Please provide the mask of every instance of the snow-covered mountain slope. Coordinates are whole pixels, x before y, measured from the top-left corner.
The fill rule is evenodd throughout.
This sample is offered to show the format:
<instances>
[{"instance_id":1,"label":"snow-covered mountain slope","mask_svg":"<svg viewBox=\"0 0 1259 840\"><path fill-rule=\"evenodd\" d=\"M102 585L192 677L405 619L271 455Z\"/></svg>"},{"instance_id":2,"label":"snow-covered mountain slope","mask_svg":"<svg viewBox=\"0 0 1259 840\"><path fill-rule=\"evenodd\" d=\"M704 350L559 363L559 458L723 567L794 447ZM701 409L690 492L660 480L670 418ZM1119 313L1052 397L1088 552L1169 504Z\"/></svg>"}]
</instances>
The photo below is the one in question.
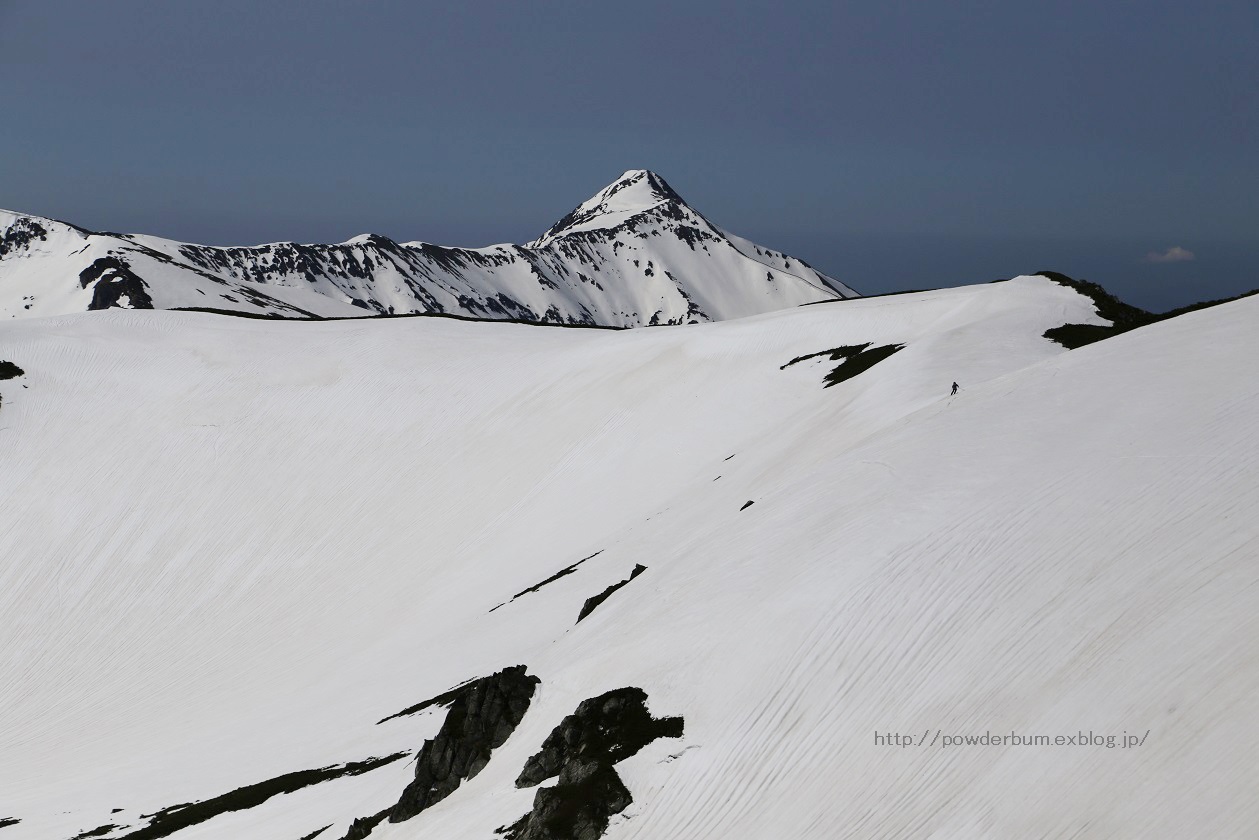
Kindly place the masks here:
<instances>
[{"instance_id":1,"label":"snow-covered mountain slope","mask_svg":"<svg viewBox=\"0 0 1259 840\"><path fill-rule=\"evenodd\" d=\"M534 243L472 249L442 247L420 242L400 244L382 236L364 235L338 245L271 244L253 247L215 247L186 244L149 236L94 233L53 220L0 211L0 317L44 316L107 308L211 308L285 317L352 317L381 313L446 313L476 318L624 327L688 323L741 317L854 294L852 290L795 259L721 231L688 205L657 174L633 169L572 212Z\"/></svg>"},{"instance_id":2,"label":"snow-covered mountain slope","mask_svg":"<svg viewBox=\"0 0 1259 840\"><path fill-rule=\"evenodd\" d=\"M1259 818L1253 791L1259 639L1259 444L1254 435L1258 297L1222 305L1067 352L1041 335L1061 323L1101 323L1086 297L1041 277L815 306L678 330L598 331L421 319L289 323L180 312L119 311L14 322L0 330L0 356L25 372L0 384L0 816L5 840L77 836L337 840L356 818L382 814L371 840L487 838L548 802L597 779L610 815L609 839L1249 837ZM660 724L634 755L564 763L560 781L520 787L560 759L551 733L592 733L562 722L589 699L632 686ZM482 769L411 820L389 822L404 790L434 765L426 737L458 752L478 730L468 722L501 724ZM515 681L474 683L477 698L394 716L460 684L523 665ZM825 389L823 377L860 348L903 347L865 371ZM952 737L984 734L1069 737L1061 746L952 745ZM1082 746L1079 734L1141 736L1139 747ZM495 686L508 692L519 719L493 718ZM914 739L912 748L876 743L876 734ZM633 799L618 800L609 766ZM517 836L548 837L533 820Z\"/></svg>"}]
</instances>

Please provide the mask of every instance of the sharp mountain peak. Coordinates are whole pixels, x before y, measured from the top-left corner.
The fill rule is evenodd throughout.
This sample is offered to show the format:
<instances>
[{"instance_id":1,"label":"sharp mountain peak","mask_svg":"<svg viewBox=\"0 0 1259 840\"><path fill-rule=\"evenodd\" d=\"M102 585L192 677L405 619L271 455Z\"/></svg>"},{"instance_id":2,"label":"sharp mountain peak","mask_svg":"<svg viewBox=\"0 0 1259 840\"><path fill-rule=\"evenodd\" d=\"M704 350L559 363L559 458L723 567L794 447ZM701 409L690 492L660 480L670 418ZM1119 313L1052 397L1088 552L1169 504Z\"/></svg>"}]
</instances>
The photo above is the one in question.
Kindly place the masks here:
<instances>
[{"instance_id":1,"label":"sharp mountain peak","mask_svg":"<svg viewBox=\"0 0 1259 840\"><path fill-rule=\"evenodd\" d=\"M628 219L666 204L694 212L681 196L657 173L644 169L631 169L575 208L551 227L538 239L528 243L529 247L542 247L559 237L585 231L615 227Z\"/></svg>"}]
</instances>

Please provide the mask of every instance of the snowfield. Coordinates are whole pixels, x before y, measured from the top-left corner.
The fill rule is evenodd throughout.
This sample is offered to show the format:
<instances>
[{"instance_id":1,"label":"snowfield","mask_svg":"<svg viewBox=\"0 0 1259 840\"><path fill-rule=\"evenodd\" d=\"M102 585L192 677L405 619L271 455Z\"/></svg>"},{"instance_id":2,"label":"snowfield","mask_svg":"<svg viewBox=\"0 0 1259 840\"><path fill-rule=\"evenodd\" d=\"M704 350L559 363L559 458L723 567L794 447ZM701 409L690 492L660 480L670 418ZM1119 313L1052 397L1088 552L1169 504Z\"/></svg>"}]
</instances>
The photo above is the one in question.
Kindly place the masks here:
<instances>
[{"instance_id":1,"label":"snowfield","mask_svg":"<svg viewBox=\"0 0 1259 840\"><path fill-rule=\"evenodd\" d=\"M580 701L623 686L643 688L652 715L684 718L683 736L659 738L614 767L634 799L606 830L614 840L1251 837L1259 820L1254 767L1259 745L1259 486L1257 297L1202 310L1069 352L1042 335L1062 323L1102 323L1088 298L1039 276L1004 283L825 303L690 327L613 331L418 318L316 322L253 320L204 313L121 310L9 321L0 330L0 355L26 372L0 383L0 814L2 840L130 836L160 812L296 772L411 752L374 770L275 795L171 833L176 839L338 840L355 820L391 807L415 774L414 752L443 725L445 708L381 720L460 684L520 664L541 681L522 720L479 773L418 817L371 830L371 840L490 838L531 810L538 788L515 788L521 768ZM940 745L941 736L1144 734L1139 747ZM864 344L904 348L850 380L822 387L837 361L811 353ZM638 563L647 568L576 623L585 601L629 577ZM876 732L911 735L911 748L876 743Z\"/></svg>"}]
</instances>

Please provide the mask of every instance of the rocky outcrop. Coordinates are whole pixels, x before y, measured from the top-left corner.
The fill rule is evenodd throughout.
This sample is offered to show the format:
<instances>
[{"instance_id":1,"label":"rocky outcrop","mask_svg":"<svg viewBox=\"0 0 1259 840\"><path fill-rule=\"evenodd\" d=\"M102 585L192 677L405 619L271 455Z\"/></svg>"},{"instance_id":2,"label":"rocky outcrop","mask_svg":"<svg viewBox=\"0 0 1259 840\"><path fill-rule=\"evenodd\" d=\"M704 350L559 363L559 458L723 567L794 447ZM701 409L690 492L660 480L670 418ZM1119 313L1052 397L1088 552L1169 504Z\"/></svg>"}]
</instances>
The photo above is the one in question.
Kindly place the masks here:
<instances>
[{"instance_id":1,"label":"rocky outcrop","mask_svg":"<svg viewBox=\"0 0 1259 840\"><path fill-rule=\"evenodd\" d=\"M492 751L503 744L520 723L531 702L539 679L526 673L525 666L514 666L456 689L445 720L436 736L426 742L417 754L415 779L404 791L398 803L388 813L389 822L399 822L410 819L448 796L466 780L478 774L488 762Z\"/></svg>"},{"instance_id":2,"label":"rocky outcrop","mask_svg":"<svg viewBox=\"0 0 1259 840\"><path fill-rule=\"evenodd\" d=\"M648 568L640 564L636 564L629 577L608 587L600 593L589 598L585 601L576 621L579 623L615 592L629 583Z\"/></svg>"},{"instance_id":3,"label":"rocky outcrop","mask_svg":"<svg viewBox=\"0 0 1259 840\"><path fill-rule=\"evenodd\" d=\"M473 681L466 681L454 688L413 705L377 721L377 725L402 717L413 715L432 707L448 707L458 699L464 691Z\"/></svg>"},{"instance_id":4,"label":"rocky outcrop","mask_svg":"<svg viewBox=\"0 0 1259 840\"><path fill-rule=\"evenodd\" d=\"M614 764L635 754L650 742L662 737L675 738L683 735L683 721L681 717L654 719L646 708L647 694L642 688L626 687L613 690L581 702L573 713L565 717L545 740L540 751L528 760L515 785L520 788L533 786L558 775L569 761L581 759Z\"/></svg>"},{"instance_id":5,"label":"rocky outcrop","mask_svg":"<svg viewBox=\"0 0 1259 840\"><path fill-rule=\"evenodd\" d=\"M573 714L567 715L545 740L540 751L529 759L516 782L517 787L531 787L558 775L557 785L537 791L531 812L503 831L509 840L596 840L606 831L611 816L624 810L633 799L612 765L633 755L659 737L682 737L684 720L680 717L654 719L646 708L647 694L640 688L626 686L581 702Z\"/></svg>"},{"instance_id":6,"label":"rocky outcrop","mask_svg":"<svg viewBox=\"0 0 1259 840\"><path fill-rule=\"evenodd\" d=\"M368 817L356 818L351 824L343 840L363 840L369 836L376 826L388 817L390 809L386 809Z\"/></svg>"},{"instance_id":7,"label":"rocky outcrop","mask_svg":"<svg viewBox=\"0 0 1259 840\"><path fill-rule=\"evenodd\" d=\"M151 820L147 825L118 837L117 840L156 840L201 823L228 812L246 810L256 807L276 796L293 793L304 788L345 777L362 775L401 759L409 753L400 752L388 756L321 768L290 773L240 788L208 800L171 806L148 816Z\"/></svg>"},{"instance_id":8,"label":"rocky outcrop","mask_svg":"<svg viewBox=\"0 0 1259 840\"><path fill-rule=\"evenodd\" d=\"M863 344L843 346L794 358L779 368L784 369L801 362L827 355L831 361L842 362L824 378L824 387L828 388L852 378L865 371L903 349L904 345L893 344L874 347L868 342Z\"/></svg>"},{"instance_id":9,"label":"rocky outcrop","mask_svg":"<svg viewBox=\"0 0 1259 840\"><path fill-rule=\"evenodd\" d=\"M32 217L19 216L6 228L0 229L0 260L12 253L16 253L27 249L35 240L46 241L48 231L38 220ZM0 823L1 828L5 823Z\"/></svg>"},{"instance_id":10,"label":"rocky outcrop","mask_svg":"<svg viewBox=\"0 0 1259 840\"><path fill-rule=\"evenodd\" d=\"M1203 301L1157 314L1127 304L1112 295L1099 285L1085 280L1076 280L1062 273L1051 271L1040 271L1039 275L1075 290L1089 298L1094 304L1098 316L1112 322L1108 325L1069 323L1047 330L1042 336L1069 349L1074 349L1151 324L1221 304L1258 294L1258 289L1224 299Z\"/></svg>"},{"instance_id":11,"label":"rocky outcrop","mask_svg":"<svg viewBox=\"0 0 1259 840\"><path fill-rule=\"evenodd\" d=\"M0 381L21 377L25 375L25 371L13 362L4 360L0 360ZM0 407L3 407L3 396L0 394ZM1 820L0 827L6 825Z\"/></svg>"},{"instance_id":12,"label":"rocky outcrop","mask_svg":"<svg viewBox=\"0 0 1259 840\"><path fill-rule=\"evenodd\" d=\"M632 802L632 796L614 769L609 764L578 759L566 764L555 787L539 789L535 797L533 809L504 832L509 840L597 840L606 830L612 816L625 810Z\"/></svg>"},{"instance_id":13,"label":"rocky outcrop","mask_svg":"<svg viewBox=\"0 0 1259 840\"><path fill-rule=\"evenodd\" d=\"M117 257L110 256L97 259L79 274L80 286L85 289L94 282L93 298L87 309L94 311L121 306L124 300L130 309L153 309L153 302L142 279L133 272L127 262Z\"/></svg>"},{"instance_id":14,"label":"rocky outcrop","mask_svg":"<svg viewBox=\"0 0 1259 840\"><path fill-rule=\"evenodd\" d=\"M564 568L540 582L517 593L509 600L498 605L489 611L491 612L528 594L536 592L548 585L574 572L581 565L602 553L602 549Z\"/></svg>"}]
</instances>

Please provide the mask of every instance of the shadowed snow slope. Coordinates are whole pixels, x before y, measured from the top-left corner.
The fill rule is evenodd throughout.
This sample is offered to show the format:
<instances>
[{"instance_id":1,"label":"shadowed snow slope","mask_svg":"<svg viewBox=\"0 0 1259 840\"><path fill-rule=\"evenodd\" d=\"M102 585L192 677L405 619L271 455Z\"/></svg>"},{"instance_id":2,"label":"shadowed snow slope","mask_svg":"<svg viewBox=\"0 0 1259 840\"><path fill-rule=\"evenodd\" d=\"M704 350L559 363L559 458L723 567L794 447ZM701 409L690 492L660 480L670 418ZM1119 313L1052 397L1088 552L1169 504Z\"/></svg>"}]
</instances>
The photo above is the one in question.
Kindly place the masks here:
<instances>
[{"instance_id":1,"label":"shadowed snow slope","mask_svg":"<svg viewBox=\"0 0 1259 840\"><path fill-rule=\"evenodd\" d=\"M214 247L181 243L149 236L96 233L48 219L0 211L0 318L33 317L111 308L212 308L279 317L358 317L370 314L445 313L485 319L627 327L722 320L787 308L809 302L855 296L852 290L795 259L721 231L685 203L656 173L633 169L566 216L537 241L523 246L497 245L476 249L443 247L420 242L400 244L382 236L364 235L338 245L271 244L252 247Z\"/></svg>"},{"instance_id":2,"label":"shadowed snow slope","mask_svg":"<svg viewBox=\"0 0 1259 840\"><path fill-rule=\"evenodd\" d=\"M5 838L67 838L103 825L117 839L150 823L147 815L292 773L415 750L443 725L441 706L375 723L470 679L522 664L541 681L522 721L479 773L412 821L378 824L370 838L489 838L530 810L536 790L514 787L525 763L581 701L627 685L644 689L652 716L685 718L684 736L657 740L615 766L634 801L610 823L608 838L819 838L1245 837L1259 821L1253 785L1259 693L1256 438L1259 297L1204 310L1068 353L1041 334L1062 323L1101 323L1087 298L1041 277L1003 283L830 304L687 328L616 332L421 319L288 323L191 313L118 311L11 322L0 331L0 357L22 366L26 376L0 383L0 808ZM205 819L171 837L275 840L343 837L352 820L391 808L415 773L404 760ZM1140 747L876 745L875 732L920 736L1149 733ZM864 343L905 347L856 377L824 389L828 355L779 369L797 356ZM647 568L576 625L584 600L627 578L639 563Z\"/></svg>"}]
</instances>

